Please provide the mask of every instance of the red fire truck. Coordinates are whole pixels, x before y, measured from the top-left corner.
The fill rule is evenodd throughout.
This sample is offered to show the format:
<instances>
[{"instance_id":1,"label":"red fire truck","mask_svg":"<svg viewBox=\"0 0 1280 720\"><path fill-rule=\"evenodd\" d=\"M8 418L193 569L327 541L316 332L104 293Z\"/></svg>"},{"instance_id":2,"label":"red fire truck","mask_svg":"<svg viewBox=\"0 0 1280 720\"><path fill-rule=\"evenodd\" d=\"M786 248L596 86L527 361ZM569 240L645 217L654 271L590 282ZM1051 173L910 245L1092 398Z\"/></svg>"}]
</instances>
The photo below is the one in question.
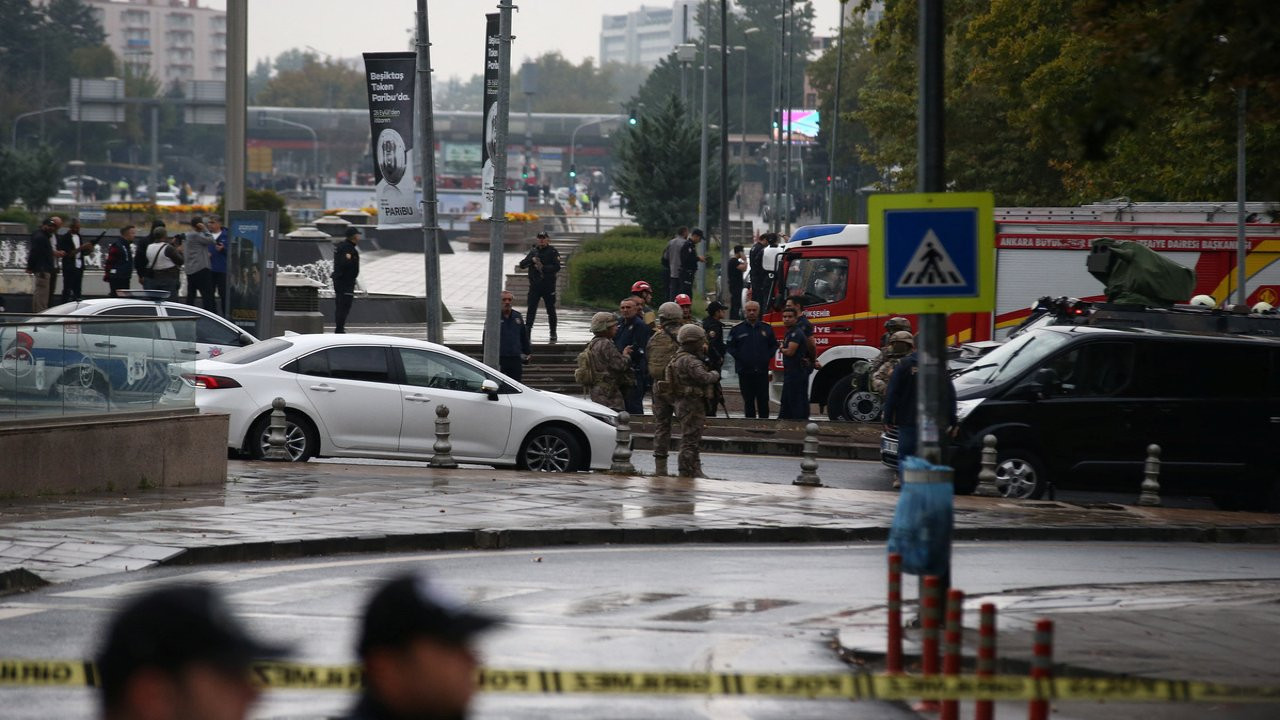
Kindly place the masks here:
<instances>
[{"instance_id":1,"label":"red fire truck","mask_svg":"<svg viewBox=\"0 0 1280 720\"><path fill-rule=\"evenodd\" d=\"M1105 301L1102 285L1088 273L1085 263L1093 239L1107 237L1140 242L1196 272L1195 294L1207 294L1220 304L1235 302L1238 272L1236 206L1229 203L1108 203L1071 208L1001 208L996 210L997 287L995 312L948 315L948 344L1000 338L1027 316L1037 297L1067 296L1084 300ZM785 297L802 295L812 324L820 368L810 376L810 400L831 418L873 421L879 416L880 400L875 393L854 389L853 376L877 356L886 316L868 311L867 268L868 231L866 225L819 225L800 227L774 257L775 276L764 318L782 335L781 309ZM1248 250L1245 260L1247 303L1266 302L1280 308L1280 225L1273 209L1261 203L1249 203L1245 228ZM781 389L781 356L775 358L771 395L778 400ZM915 317L907 318L918 328Z\"/></svg>"}]
</instances>

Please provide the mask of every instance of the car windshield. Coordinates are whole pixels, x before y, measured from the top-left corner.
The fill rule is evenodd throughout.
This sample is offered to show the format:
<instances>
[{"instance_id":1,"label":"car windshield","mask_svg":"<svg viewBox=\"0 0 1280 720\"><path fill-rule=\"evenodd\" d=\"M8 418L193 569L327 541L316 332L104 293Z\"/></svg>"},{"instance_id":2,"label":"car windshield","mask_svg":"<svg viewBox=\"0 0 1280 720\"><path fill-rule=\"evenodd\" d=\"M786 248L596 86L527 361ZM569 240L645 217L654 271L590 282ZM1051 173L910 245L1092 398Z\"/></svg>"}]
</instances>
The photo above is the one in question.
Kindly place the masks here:
<instances>
[{"instance_id":1,"label":"car windshield","mask_svg":"<svg viewBox=\"0 0 1280 720\"><path fill-rule=\"evenodd\" d=\"M291 347L293 343L281 338L273 338L244 347L228 351L215 358L218 362L243 365L251 363L263 358L273 355Z\"/></svg>"},{"instance_id":2,"label":"car windshield","mask_svg":"<svg viewBox=\"0 0 1280 720\"><path fill-rule=\"evenodd\" d=\"M952 381L957 385L996 384L1016 376L1068 342L1071 337L1061 332L1040 330L1024 333L997 348L982 358L978 362L955 375Z\"/></svg>"}]
</instances>

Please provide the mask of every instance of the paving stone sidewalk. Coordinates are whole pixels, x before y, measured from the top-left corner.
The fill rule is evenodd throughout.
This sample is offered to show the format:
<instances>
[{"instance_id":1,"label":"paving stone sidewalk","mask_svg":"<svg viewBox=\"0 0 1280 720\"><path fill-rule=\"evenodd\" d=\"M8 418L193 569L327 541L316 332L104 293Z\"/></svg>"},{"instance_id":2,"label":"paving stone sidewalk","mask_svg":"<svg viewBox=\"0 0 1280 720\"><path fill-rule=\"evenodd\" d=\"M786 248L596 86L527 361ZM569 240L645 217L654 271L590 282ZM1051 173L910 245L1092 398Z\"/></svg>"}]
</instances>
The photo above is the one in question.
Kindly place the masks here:
<instances>
[{"instance_id":1,"label":"paving stone sidewalk","mask_svg":"<svg viewBox=\"0 0 1280 720\"><path fill-rule=\"evenodd\" d=\"M167 563L193 563L293 557L344 552L575 544L709 542L879 541L886 538L898 498L896 493L796 486L731 480L624 477L595 474L552 475L492 469L432 469L421 463L390 465L326 463L289 464L231 461L226 486L213 488L176 488L36 501L11 500L0 506L0 591L38 580L56 582ZM1091 539L1280 542L1280 518L1274 515L1102 505L1091 508L1052 502L1013 502L1000 499L957 497L955 518L957 539Z\"/></svg>"}]
</instances>

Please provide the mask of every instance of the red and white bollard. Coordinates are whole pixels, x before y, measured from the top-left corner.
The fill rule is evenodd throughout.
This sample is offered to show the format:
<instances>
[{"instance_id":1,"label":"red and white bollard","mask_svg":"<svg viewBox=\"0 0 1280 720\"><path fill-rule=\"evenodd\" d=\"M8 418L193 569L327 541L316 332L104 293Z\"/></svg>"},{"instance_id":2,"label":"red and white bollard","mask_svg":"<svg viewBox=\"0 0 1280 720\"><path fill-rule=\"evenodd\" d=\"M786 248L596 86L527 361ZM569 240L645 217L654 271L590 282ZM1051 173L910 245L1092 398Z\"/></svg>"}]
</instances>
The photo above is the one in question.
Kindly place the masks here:
<instances>
[{"instance_id":1,"label":"red and white bollard","mask_svg":"<svg viewBox=\"0 0 1280 720\"><path fill-rule=\"evenodd\" d=\"M1033 659L1031 673L1032 679L1038 681L1042 680L1048 681L1052 680L1052 657L1053 621L1046 619L1042 619L1036 622L1033 650ZM1028 709L1028 720L1047 720L1049 712L1049 701L1044 698L1030 701ZM1037 682L1035 684L1042 694L1048 694L1051 687L1051 682Z\"/></svg>"},{"instance_id":2,"label":"red and white bollard","mask_svg":"<svg viewBox=\"0 0 1280 720\"><path fill-rule=\"evenodd\" d=\"M945 614L943 665L942 670L944 676L957 677L961 674L962 622L964 594L962 590L950 589L947 594ZM959 720L959 700L947 699L942 702L941 713L942 720Z\"/></svg>"},{"instance_id":3,"label":"red and white bollard","mask_svg":"<svg viewBox=\"0 0 1280 720\"><path fill-rule=\"evenodd\" d=\"M903 674L903 634L901 578L901 554L889 554L888 585L888 623L886 661L886 672L892 674Z\"/></svg>"},{"instance_id":4,"label":"red and white bollard","mask_svg":"<svg viewBox=\"0 0 1280 720\"><path fill-rule=\"evenodd\" d=\"M977 657L977 677L982 678L990 678L996 675L996 606L991 603L985 603L981 605L980 614L979 647ZM976 700L975 707L974 720L994 720L994 704L992 700Z\"/></svg>"},{"instance_id":5,"label":"red and white bollard","mask_svg":"<svg viewBox=\"0 0 1280 720\"><path fill-rule=\"evenodd\" d=\"M922 622L921 645L922 674L926 676L938 676L940 669L939 664L939 636L941 579L936 576L925 576L922 581L921 606L921 618ZM936 712L940 706L936 699L924 699L913 708L922 712Z\"/></svg>"}]
</instances>

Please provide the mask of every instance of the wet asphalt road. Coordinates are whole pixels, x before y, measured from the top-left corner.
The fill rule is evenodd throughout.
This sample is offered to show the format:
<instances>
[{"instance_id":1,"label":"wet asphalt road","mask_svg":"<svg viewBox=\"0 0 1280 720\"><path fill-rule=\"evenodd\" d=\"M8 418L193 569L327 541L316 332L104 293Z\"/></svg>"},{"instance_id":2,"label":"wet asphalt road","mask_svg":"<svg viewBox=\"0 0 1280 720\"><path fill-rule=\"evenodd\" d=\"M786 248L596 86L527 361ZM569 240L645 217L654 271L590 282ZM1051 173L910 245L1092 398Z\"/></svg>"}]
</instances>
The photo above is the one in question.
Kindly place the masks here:
<instances>
[{"instance_id":1,"label":"wet asphalt road","mask_svg":"<svg viewBox=\"0 0 1280 720\"><path fill-rule=\"evenodd\" d=\"M298 661L350 664L360 608L373 585L407 570L428 570L452 594L508 620L507 626L484 637L481 647L485 665L496 668L774 672L834 672L845 669L830 647L834 632L851 612L883 602L883 544L850 545L644 546L423 553L411 555L342 555L298 561L162 568L67 583L44 590L4 598L0 605L0 646L9 657L80 658L91 656L103 626L119 599L163 581L200 580L217 584L255 634L292 645ZM1103 543L986 543L957 543L953 556L954 577L972 595L1021 588L1162 581L1235 580L1280 576L1280 557L1273 546ZM911 718L917 716L896 703L603 696L481 695L475 718L577 718L706 718L778 720L853 718L864 720ZM0 688L0 704L5 718L91 717L95 698L90 690ZM255 717L312 718L338 714L352 699L337 691L268 693ZM1157 715L1101 713L1088 704L1063 706L1056 718L1143 718ZM1261 718L1254 707L1214 717ZM1158 716L1190 720L1196 715L1168 714L1164 705Z\"/></svg>"}]
</instances>

